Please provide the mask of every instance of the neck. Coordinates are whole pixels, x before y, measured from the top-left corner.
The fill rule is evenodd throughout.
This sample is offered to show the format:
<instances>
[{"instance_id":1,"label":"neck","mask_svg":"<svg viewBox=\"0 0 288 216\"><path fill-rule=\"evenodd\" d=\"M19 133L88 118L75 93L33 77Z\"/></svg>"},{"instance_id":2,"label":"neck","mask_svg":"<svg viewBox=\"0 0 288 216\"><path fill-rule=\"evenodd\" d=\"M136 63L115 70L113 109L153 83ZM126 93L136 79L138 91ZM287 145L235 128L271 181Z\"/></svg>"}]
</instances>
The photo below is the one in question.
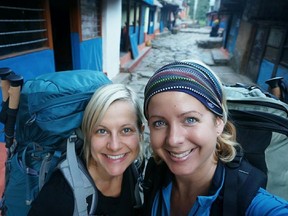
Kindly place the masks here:
<instances>
[{"instance_id":1,"label":"neck","mask_svg":"<svg viewBox=\"0 0 288 216\"><path fill-rule=\"evenodd\" d=\"M91 176L98 190L105 196L113 197L117 197L120 196L122 185L123 174L119 176L110 176L106 174L101 173L98 168L97 166L90 165L88 168L89 173Z\"/></svg>"},{"instance_id":2,"label":"neck","mask_svg":"<svg viewBox=\"0 0 288 216\"><path fill-rule=\"evenodd\" d=\"M207 171L197 173L197 175L194 174L190 176L175 176L172 189L171 202L171 215L187 215L194 204L198 196L203 196L207 195L217 166L217 164L210 165L209 169L203 169ZM179 213L179 208L181 210Z\"/></svg>"}]
</instances>

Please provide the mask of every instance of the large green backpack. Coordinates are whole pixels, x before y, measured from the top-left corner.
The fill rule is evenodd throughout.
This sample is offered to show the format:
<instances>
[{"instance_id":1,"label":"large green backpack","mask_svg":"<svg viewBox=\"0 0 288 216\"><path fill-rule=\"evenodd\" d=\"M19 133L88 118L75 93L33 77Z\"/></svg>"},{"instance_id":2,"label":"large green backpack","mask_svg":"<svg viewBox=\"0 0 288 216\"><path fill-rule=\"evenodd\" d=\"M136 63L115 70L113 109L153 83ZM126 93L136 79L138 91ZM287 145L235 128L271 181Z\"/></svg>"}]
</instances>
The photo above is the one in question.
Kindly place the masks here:
<instances>
[{"instance_id":1,"label":"large green backpack","mask_svg":"<svg viewBox=\"0 0 288 216\"><path fill-rule=\"evenodd\" d=\"M270 94L262 91L258 86L244 86L239 84L234 86L224 86L224 91L226 95L229 113L229 119L235 124L237 131L237 140L242 146L244 150L244 155L250 163L261 170L266 174L268 179L266 189L273 194L277 195L285 199L288 199L288 159L287 155L288 149L288 104L285 103L277 99Z\"/></svg>"}]
</instances>

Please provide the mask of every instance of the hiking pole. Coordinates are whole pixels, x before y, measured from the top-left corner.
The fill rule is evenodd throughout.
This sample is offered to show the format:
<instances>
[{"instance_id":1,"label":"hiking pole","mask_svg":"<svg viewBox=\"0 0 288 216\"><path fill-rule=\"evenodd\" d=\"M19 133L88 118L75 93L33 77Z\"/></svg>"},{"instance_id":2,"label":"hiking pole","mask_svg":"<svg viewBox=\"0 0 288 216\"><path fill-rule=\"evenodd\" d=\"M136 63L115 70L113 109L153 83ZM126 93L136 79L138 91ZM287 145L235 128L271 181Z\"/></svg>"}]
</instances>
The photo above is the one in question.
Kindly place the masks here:
<instances>
[{"instance_id":1,"label":"hiking pole","mask_svg":"<svg viewBox=\"0 0 288 216\"><path fill-rule=\"evenodd\" d=\"M7 76L12 72L9 68L0 68L1 87L2 95L2 108L0 114L0 122L4 124L5 125L7 117L7 114L6 114L8 107L9 99L8 101L9 97L8 91L10 87L10 82L11 81L7 80Z\"/></svg>"},{"instance_id":2,"label":"hiking pole","mask_svg":"<svg viewBox=\"0 0 288 216\"><path fill-rule=\"evenodd\" d=\"M20 93L23 83L23 77L19 75L12 73L11 74L7 76L7 78L10 82L10 87L8 91L9 95L9 103L7 111L7 118L5 126L5 136L6 148L10 148L14 142L14 132L19 102L20 97Z\"/></svg>"}]
</instances>

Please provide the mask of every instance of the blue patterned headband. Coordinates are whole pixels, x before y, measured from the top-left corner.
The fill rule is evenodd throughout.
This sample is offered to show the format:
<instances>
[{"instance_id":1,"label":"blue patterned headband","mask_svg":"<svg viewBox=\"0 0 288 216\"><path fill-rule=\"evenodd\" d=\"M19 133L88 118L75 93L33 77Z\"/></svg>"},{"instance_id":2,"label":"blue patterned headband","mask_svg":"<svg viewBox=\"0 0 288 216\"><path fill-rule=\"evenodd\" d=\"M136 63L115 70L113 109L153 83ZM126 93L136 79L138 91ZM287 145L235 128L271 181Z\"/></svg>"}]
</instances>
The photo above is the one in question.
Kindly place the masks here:
<instances>
[{"instance_id":1,"label":"blue patterned headband","mask_svg":"<svg viewBox=\"0 0 288 216\"><path fill-rule=\"evenodd\" d=\"M212 72L207 68L205 66L195 62L175 62L164 66L155 72L153 76L149 80L145 88L144 97L144 114L147 119L147 107L149 102L151 98L158 93L162 92L171 91L178 91L186 93L194 97L200 101L207 108L218 116L223 117L222 98L222 91L221 84Z\"/></svg>"}]
</instances>

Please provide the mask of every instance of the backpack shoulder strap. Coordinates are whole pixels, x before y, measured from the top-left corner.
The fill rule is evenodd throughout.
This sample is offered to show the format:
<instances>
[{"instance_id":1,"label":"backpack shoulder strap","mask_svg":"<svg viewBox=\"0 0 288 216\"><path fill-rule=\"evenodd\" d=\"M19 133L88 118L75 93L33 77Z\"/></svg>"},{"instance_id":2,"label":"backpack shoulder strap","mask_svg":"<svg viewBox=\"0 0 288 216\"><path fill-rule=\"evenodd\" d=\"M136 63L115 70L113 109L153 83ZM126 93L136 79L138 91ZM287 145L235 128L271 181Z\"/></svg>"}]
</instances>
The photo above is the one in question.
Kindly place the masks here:
<instances>
[{"instance_id":1,"label":"backpack shoulder strap","mask_svg":"<svg viewBox=\"0 0 288 216\"><path fill-rule=\"evenodd\" d=\"M224 185L223 210L223 216L234 215L244 215L251 202L257 193L260 187L265 188L267 180L266 176L263 172L251 165L248 161L243 158L243 153L238 152L237 155L233 161L225 165L226 175Z\"/></svg>"},{"instance_id":2,"label":"backpack shoulder strap","mask_svg":"<svg viewBox=\"0 0 288 216\"><path fill-rule=\"evenodd\" d=\"M91 206L89 212L90 214L96 210L98 198L97 191L91 178L87 172L83 165L76 155L75 144L77 139L77 135L73 134L67 140L67 155L65 159L57 166L62 172L73 191L75 200L74 211L73 215L77 215L81 216L88 215L87 209L88 203L87 205L86 198L92 194L92 201Z\"/></svg>"},{"instance_id":3,"label":"backpack shoulder strap","mask_svg":"<svg viewBox=\"0 0 288 216\"><path fill-rule=\"evenodd\" d=\"M135 209L139 209L142 207L143 201L143 196L142 183L143 179L142 172L135 162L134 162L131 164L132 176L130 174L130 183L131 185L135 185L134 190L132 196L134 196L136 202L134 207Z\"/></svg>"},{"instance_id":4,"label":"backpack shoulder strap","mask_svg":"<svg viewBox=\"0 0 288 216\"><path fill-rule=\"evenodd\" d=\"M167 173L168 168L166 168L165 164L156 164L156 163L153 157L150 157L145 168L145 173L143 182L142 186L143 188L144 200L143 209L144 215L150 215L156 193L158 192L165 183L166 178L168 174ZM161 210L162 205L159 204L158 206L156 215L158 216L162 214L162 208ZM161 197L161 192L159 198L159 203L161 203L162 195Z\"/></svg>"}]
</instances>

